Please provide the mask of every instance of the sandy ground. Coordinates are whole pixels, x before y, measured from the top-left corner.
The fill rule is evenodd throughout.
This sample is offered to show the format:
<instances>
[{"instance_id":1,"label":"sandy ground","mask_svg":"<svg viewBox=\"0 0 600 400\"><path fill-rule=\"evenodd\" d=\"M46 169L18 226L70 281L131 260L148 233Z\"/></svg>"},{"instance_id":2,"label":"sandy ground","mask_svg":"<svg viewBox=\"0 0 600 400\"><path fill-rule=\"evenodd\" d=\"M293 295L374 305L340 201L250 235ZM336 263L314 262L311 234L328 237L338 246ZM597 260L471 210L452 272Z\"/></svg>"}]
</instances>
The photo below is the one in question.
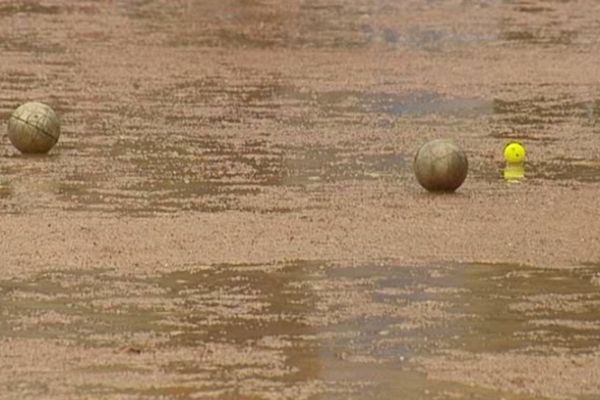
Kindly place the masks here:
<instances>
[{"instance_id":1,"label":"sandy ground","mask_svg":"<svg viewBox=\"0 0 600 400\"><path fill-rule=\"evenodd\" d=\"M31 100L47 102L62 116L62 137L48 156L20 156L4 134L0 150L0 398L226 398L245 399L424 398L589 399L600 397L600 299L596 293L600 278L600 144L599 5L593 1L261 1L6 1L0 3L0 115L5 121L19 104ZM469 157L469 178L454 195L429 194L419 187L412 173L412 157L423 142L440 136L457 140ZM502 146L515 138L527 146L526 180L516 185L502 181Z\"/></svg>"}]
</instances>

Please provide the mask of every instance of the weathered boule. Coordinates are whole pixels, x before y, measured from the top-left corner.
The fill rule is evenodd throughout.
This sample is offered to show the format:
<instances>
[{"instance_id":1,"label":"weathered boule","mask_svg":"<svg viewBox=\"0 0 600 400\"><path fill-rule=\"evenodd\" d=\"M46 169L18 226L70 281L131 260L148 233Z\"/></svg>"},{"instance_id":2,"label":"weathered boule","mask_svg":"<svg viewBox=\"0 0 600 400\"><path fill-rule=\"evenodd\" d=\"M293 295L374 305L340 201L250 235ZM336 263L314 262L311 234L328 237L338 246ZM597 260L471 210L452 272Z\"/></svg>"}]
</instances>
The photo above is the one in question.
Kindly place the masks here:
<instances>
[{"instance_id":1,"label":"weathered boule","mask_svg":"<svg viewBox=\"0 0 600 400\"><path fill-rule=\"evenodd\" d=\"M466 178L468 171L468 161L464 152L454 141L446 139L438 139L426 143L418 150L415 157L413 166L415 175L420 185L429 191L443 191L450 192L454 191L460 187Z\"/></svg>"},{"instance_id":2,"label":"weathered boule","mask_svg":"<svg viewBox=\"0 0 600 400\"><path fill-rule=\"evenodd\" d=\"M15 110L9 118L7 131L9 139L14 146L22 153L47 153L57 142L60 135L60 122L55 112L48 105L37 102L29 102L22 105Z\"/></svg>"}]
</instances>

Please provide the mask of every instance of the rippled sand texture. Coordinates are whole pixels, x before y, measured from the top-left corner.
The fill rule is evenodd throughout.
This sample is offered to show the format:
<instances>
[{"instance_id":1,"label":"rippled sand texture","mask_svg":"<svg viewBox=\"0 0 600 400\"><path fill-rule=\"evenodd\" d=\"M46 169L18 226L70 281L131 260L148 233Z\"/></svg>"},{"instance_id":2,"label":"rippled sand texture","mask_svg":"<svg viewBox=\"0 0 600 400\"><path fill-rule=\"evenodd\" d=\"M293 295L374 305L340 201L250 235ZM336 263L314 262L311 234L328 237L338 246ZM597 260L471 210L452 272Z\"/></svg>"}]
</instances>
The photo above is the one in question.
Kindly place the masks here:
<instances>
[{"instance_id":1,"label":"rippled sand texture","mask_svg":"<svg viewBox=\"0 0 600 400\"><path fill-rule=\"evenodd\" d=\"M205 399L587 399L600 398L600 130L600 4L594 1L249 0L163 1L5 1L0 2L0 118L5 122L16 107L27 101L42 101L53 107L62 119L61 140L48 156L22 156L9 142L2 122L0 134L0 398ZM469 156L469 177L455 195L430 195L419 187L412 173L412 157L423 142L439 137L456 139ZM502 178L502 149L509 140L521 140L528 149L525 182L508 185Z\"/></svg>"}]
</instances>

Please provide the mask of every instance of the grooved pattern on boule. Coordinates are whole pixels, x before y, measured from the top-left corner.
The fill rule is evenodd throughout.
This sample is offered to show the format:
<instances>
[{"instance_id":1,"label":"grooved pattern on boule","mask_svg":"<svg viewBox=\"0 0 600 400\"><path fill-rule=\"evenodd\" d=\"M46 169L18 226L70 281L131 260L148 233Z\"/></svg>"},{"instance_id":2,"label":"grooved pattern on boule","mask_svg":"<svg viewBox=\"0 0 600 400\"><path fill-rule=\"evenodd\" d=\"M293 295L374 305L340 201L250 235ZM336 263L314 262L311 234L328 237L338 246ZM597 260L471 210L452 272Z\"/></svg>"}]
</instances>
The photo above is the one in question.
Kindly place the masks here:
<instances>
[{"instance_id":1,"label":"grooved pattern on boule","mask_svg":"<svg viewBox=\"0 0 600 400\"><path fill-rule=\"evenodd\" d=\"M466 178L468 171L468 161L466 155L462 150L454 141L445 139L438 139L426 143L418 150L414 160L413 168L418 182L426 189L430 191L454 191L460 187Z\"/></svg>"},{"instance_id":2,"label":"grooved pattern on boule","mask_svg":"<svg viewBox=\"0 0 600 400\"><path fill-rule=\"evenodd\" d=\"M7 131L9 139L16 148L23 153L47 153L58 141L60 134L60 122L54 111L48 106L42 103L36 102L29 102L22 105L15 110L9 119Z\"/></svg>"}]
</instances>

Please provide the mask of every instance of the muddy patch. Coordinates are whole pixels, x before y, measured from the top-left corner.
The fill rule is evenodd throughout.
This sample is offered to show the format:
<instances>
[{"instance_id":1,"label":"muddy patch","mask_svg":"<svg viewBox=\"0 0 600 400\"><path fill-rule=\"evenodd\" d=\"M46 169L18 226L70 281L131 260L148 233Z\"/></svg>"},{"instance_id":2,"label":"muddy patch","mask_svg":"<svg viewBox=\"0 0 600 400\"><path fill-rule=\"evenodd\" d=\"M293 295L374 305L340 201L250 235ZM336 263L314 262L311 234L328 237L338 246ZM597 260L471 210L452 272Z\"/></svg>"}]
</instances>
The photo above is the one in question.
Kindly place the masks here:
<instances>
[{"instance_id":1,"label":"muddy patch","mask_svg":"<svg viewBox=\"0 0 600 400\"><path fill-rule=\"evenodd\" d=\"M11 355L29 344L41 349L18 361L22 368L33 368L38 359L59 352L66 371L33 370L28 376L4 374L0 383L8 391L28 390L43 395L62 393L74 395L82 390L111 397L130 394L156 398L167 393L208 398L231 396L270 398L280 393L298 398L423 398L453 394L459 398L501 398L521 397L502 385L473 386L436 381L425 374L431 359L451 361L457 352L475 357L512 354L516 357L551 358L559 352L576 360L598 351L600 324L596 311L600 305L597 282L600 271L597 267L546 269L505 265L459 265L411 267L386 264L355 267L315 262L268 265L189 266L181 270L148 276L123 275L111 269L82 271L52 271L29 279L0 281L3 309L0 321L4 366L14 361ZM160 370L160 378L149 384Z\"/></svg>"}]
</instances>

